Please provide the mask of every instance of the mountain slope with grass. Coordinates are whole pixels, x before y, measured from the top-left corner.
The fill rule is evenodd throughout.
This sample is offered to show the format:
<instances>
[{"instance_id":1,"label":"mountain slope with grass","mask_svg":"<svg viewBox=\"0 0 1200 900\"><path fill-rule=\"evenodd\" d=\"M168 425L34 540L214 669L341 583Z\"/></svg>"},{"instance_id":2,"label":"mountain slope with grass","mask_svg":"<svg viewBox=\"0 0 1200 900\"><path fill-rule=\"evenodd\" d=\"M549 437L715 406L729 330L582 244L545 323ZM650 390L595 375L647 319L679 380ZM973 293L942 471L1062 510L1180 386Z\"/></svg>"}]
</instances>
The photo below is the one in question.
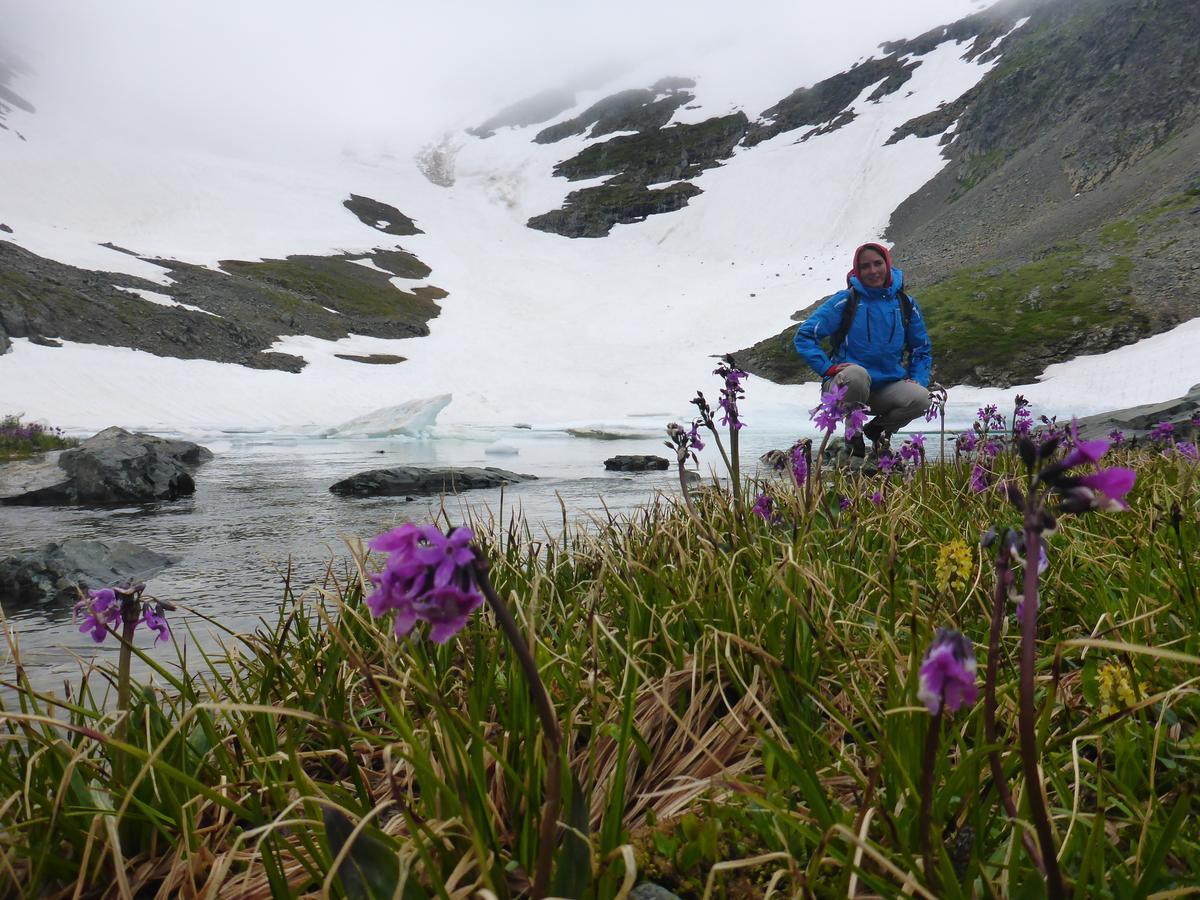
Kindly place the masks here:
<instances>
[{"instance_id":1,"label":"mountain slope with grass","mask_svg":"<svg viewBox=\"0 0 1200 900\"><path fill-rule=\"evenodd\" d=\"M1050 364L1127 345L1200 316L1200 295L1184 287L1200 268L1191 249L1200 235L1200 59L1200 6L1185 0L1061 0L1055 3L1008 4L1029 14L1028 24L1000 41L1001 61L976 86L943 108L905 123L888 140L942 133L947 166L894 210L887 233L911 290L923 305L935 347L935 378L944 383L1007 386L1031 382ZM755 372L790 383L813 378L790 348L794 324L739 356ZM812 307L804 306L792 318L801 319Z\"/></svg>"}]
</instances>

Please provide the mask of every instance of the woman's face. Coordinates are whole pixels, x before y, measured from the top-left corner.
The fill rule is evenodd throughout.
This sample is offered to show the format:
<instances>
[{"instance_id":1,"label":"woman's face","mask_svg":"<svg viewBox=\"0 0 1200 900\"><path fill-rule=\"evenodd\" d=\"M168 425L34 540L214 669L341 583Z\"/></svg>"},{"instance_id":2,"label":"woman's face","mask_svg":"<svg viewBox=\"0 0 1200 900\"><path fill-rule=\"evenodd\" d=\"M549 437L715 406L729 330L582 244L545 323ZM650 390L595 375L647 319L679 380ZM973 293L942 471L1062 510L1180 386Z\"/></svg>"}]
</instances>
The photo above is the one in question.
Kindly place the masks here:
<instances>
[{"instance_id":1,"label":"woman's face","mask_svg":"<svg viewBox=\"0 0 1200 900\"><path fill-rule=\"evenodd\" d=\"M887 265L883 256L875 250L865 249L859 254L857 267L859 278L865 286L872 288L881 288L886 284L888 273Z\"/></svg>"}]
</instances>

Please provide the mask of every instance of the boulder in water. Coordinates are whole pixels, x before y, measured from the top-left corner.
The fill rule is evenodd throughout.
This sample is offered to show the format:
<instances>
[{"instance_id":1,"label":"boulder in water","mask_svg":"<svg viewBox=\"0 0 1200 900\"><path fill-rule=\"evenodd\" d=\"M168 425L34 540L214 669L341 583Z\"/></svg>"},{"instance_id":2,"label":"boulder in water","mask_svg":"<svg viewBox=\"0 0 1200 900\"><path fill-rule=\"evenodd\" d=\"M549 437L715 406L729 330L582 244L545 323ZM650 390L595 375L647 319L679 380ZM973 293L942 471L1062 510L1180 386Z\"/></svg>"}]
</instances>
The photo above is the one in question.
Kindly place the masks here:
<instances>
[{"instance_id":1,"label":"boulder in water","mask_svg":"<svg viewBox=\"0 0 1200 900\"><path fill-rule=\"evenodd\" d=\"M126 541L68 539L59 543L49 543L35 550L0 560L0 599L21 604L76 598L79 590L96 589L130 584L144 581L178 561L178 557L157 552Z\"/></svg>"},{"instance_id":2,"label":"boulder in water","mask_svg":"<svg viewBox=\"0 0 1200 900\"><path fill-rule=\"evenodd\" d=\"M670 462L665 458L654 455L618 455L605 460L605 470L631 472L656 471L669 469Z\"/></svg>"},{"instance_id":3,"label":"boulder in water","mask_svg":"<svg viewBox=\"0 0 1200 900\"><path fill-rule=\"evenodd\" d=\"M41 458L0 465L0 504L41 506L52 505L109 505L179 498L194 493L195 485L190 470L213 457L212 452L197 444L126 431L116 427L111 427L82 442L77 448L46 453Z\"/></svg>"},{"instance_id":4,"label":"boulder in water","mask_svg":"<svg viewBox=\"0 0 1200 900\"><path fill-rule=\"evenodd\" d=\"M336 495L358 497L389 496L425 496L487 488L494 488L513 483L536 480L535 476L515 473L495 467L430 467L399 466L393 468L372 470L355 474L332 485L329 490Z\"/></svg>"}]
</instances>

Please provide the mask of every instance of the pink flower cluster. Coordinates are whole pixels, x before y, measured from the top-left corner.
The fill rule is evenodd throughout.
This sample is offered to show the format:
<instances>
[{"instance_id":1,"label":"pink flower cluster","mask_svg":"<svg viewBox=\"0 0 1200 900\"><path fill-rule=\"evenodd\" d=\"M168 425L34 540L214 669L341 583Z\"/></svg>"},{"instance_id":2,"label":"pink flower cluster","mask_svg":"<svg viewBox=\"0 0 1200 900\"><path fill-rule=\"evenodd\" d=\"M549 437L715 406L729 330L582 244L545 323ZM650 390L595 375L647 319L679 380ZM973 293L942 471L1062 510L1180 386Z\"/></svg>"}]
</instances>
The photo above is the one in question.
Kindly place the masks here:
<instances>
[{"instance_id":1,"label":"pink flower cluster","mask_svg":"<svg viewBox=\"0 0 1200 900\"><path fill-rule=\"evenodd\" d=\"M430 623L429 638L437 644L445 643L465 626L470 616L484 601L475 583L472 566L477 555L472 545L474 535L470 529L461 527L444 536L436 526L406 523L371 540L368 545L373 551L389 553L389 557L382 571L369 577L376 589L365 600L372 615L378 618L390 612L394 614L394 629L397 636L406 636L420 620Z\"/></svg>"}]
</instances>

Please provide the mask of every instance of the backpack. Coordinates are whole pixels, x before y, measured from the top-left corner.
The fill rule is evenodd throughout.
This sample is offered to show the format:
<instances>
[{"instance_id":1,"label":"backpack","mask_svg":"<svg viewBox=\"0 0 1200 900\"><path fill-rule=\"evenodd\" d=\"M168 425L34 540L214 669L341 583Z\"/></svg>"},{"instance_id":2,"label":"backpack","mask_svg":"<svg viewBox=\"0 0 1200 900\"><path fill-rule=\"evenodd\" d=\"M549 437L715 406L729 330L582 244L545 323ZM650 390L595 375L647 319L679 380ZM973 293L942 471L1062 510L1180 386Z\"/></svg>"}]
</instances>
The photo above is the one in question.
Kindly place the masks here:
<instances>
[{"instance_id":1,"label":"backpack","mask_svg":"<svg viewBox=\"0 0 1200 900\"><path fill-rule=\"evenodd\" d=\"M831 351L830 356L836 354L844 342L852 325L860 298L855 288L851 286L846 304L844 308L841 322L838 328L830 337ZM898 295L901 302L901 309L903 325L906 335L914 312L914 303L904 290L899 290Z\"/></svg>"}]
</instances>

